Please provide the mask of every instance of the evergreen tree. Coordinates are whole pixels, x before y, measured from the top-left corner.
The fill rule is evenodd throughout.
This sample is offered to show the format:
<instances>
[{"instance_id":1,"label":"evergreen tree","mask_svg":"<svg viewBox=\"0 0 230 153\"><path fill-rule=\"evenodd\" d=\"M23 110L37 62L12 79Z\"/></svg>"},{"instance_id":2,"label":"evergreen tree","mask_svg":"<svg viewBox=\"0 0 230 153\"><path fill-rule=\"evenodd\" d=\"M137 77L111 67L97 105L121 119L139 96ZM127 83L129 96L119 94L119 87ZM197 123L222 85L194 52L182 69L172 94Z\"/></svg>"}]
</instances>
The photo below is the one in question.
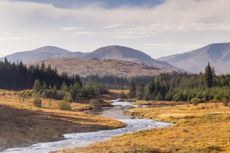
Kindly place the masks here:
<instances>
[{"instance_id":1,"label":"evergreen tree","mask_svg":"<svg viewBox=\"0 0 230 153\"><path fill-rule=\"evenodd\" d=\"M214 71L211 67L209 62L205 69L205 78L206 84L208 88L212 88L213 86L213 71Z\"/></svg>"},{"instance_id":2,"label":"evergreen tree","mask_svg":"<svg viewBox=\"0 0 230 153\"><path fill-rule=\"evenodd\" d=\"M140 84L142 85L138 87L137 92L137 98L139 99L143 99L145 94L145 85L144 84Z\"/></svg>"},{"instance_id":3,"label":"evergreen tree","mask_svg":"<svg viewBox=\"0 0 230 153\"><path fill-rule=\"evenodd\" d=\"M134 81L135 80L131 80L129 87L129 94L130 98L135 98L136 96L136 85Z\"/></svg>"}]
</instances>

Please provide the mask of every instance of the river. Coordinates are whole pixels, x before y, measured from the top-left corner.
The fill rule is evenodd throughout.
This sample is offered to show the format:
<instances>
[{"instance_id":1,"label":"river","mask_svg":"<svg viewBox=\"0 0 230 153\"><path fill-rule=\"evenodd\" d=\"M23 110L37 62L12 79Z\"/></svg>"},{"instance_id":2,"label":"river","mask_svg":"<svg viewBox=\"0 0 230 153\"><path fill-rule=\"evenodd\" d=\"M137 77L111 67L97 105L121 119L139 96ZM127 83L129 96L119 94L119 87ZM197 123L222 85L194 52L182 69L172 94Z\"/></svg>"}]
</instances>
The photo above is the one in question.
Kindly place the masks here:
<instances>
[{"instance_id":1,"label":"river","mask_svg":"<svg viewBox=\"0 0 230 153\"><path fill-rule=\"evenodd\" d=\"M126 127L112 130L101 130L96 132L78 133L64 134L65 139L63 140L52 142L48 142L35 144L28 147L16 148L11 148L4 151L1 153L47 153L53 151L69 148L83 147L93 143L103 141L112 137L134 132L155 128L166 127L172 125L171 123L159 122L148 119L140 119L134 118L134 119L124 115L123 112L128 109L132 107L136 107L136 106L129 102L121 102L117 100L113 100L112 103L115 106L111 108L104 108L100 110L87 112L90 114L97 115L112 118L120 121L125 123L127 125Z\"/></svg>"}]
</instances>

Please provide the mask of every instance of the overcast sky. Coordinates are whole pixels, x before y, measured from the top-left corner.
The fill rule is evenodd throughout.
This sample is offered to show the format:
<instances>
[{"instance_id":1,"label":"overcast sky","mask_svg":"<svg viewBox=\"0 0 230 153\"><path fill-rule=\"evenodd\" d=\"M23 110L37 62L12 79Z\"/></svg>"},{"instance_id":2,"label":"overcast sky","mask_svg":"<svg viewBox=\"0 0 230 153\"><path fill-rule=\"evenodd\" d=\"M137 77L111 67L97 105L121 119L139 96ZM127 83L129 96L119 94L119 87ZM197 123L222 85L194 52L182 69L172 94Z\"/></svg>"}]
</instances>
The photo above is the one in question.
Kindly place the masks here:
<instances>
[{"instance_id":1,"label":"overcast sky","mask_svg":"<svg viewBox=\"0 0 230 153\"><path fill-rule=\"evenodd\" d=\"M0 0L0 57L18 51L30 50L41 46L52 45L67 49L74 51L80 51L85 52L92 51L99 47L110 45L122 45L141 50L155 58L159 57L183 52L198 48L209 43L220 42L230 42L230 17L229 13L230 7L230 0Z\"/></svg>"}]
</instances>

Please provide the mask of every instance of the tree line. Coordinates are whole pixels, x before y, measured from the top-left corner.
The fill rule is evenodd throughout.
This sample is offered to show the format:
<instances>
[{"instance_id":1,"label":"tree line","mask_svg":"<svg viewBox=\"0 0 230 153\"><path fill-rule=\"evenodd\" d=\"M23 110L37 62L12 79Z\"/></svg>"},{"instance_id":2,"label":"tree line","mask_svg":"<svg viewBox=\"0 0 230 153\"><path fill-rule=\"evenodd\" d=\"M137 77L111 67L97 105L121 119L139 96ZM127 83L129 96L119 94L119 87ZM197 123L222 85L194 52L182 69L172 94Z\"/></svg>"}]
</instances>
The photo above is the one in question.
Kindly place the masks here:
<instances>
[{"instance_id":1,"label":"tree line","mask_svg":"<svg viewBox=\"0 0 230 153\"><path fill-rule=\"evenodd\" d=\"M66 73L58 74L57 70L53 69L49 66L45 66L45 64L37 65L33 66L33 65L28 66L28 67L21 62L15 63L10 63L6 58L4 61L0 61L0 88L3 89L11 89L15 90L24 89L31 89L36 79L40 80L40 82L46 86L50 87L49 86L53 87L60 88L63 83L64 82L69 85L74 83L75 82L81 83L80 77L77 75L72 76L68 76Z\"/></svg>"},{"instance_id":2,"label":"tree line","mask_svg":"<svg viewBox=\"0 0 230 153\"><path fill-rule=\"evenodd\" d=\"M167 74L163 74L152 78L152 80L147 84L137 85L134 79L131 81L129 87L129 97L132 98L142 99L149 100L165 100L169 101L173 100L178 101L190 101L194 98L198 99L201 101L219 100L222 101L230 101L230 75L215 75L215 70L211 67L209 62L205 69L205 73L195 74L179 73Z\"/></svg>"}]
</instances>

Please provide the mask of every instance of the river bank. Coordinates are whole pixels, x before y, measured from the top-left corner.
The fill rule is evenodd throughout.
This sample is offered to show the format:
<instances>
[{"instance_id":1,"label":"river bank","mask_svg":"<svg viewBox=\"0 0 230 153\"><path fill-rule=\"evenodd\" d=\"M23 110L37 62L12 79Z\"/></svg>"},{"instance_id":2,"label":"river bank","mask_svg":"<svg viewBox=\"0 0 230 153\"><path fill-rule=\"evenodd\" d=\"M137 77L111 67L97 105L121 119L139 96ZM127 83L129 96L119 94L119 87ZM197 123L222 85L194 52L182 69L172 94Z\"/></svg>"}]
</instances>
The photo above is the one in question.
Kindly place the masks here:
<instances>
[{"instance_id":1,"label":"river bank","mask_svg":"<svg viewBox=\"0 0 230 153\"><path fill-rule=\"evenodd\" d=\"M115 106L112 108L106 108L97 112L99 116L104 117L109 117L117 120L127 125L126 127L110 130L102 130L95 132L74 133L68 134L64 134L65 139L60 141L44 143L38 143L28 147L20 148L14 148L3 151L6 153L44 153L52 151L61 150L61 149L79 147L84 147L90 144L97 142L103 141L114 136L117 136L129 133L145 130L155 128L166 127L171 125L170 123L160 122L153 121L149 119L134 119L123 115L123 111L129 109L132 104L127 102L122 102L114 101L111 103ZM95 113L94 111L93 114Z\"/></svg>"},{"instance_id":2,"label":"river bank","mask_svg":"<svg viewBox=\"0 0 230 153\"><path fill-rule=\"evenodd\" d=\"M58 110L58 105L59 101L51 99L42 99L42 107L38 108L33 106L31 97L21 97L20 95L21 91L0 90L0 152L8 148L17 147L24 147L41 142L46 142L62 140L65 139L63 135L67 133L82 132L91 132L100 130L113 129L120 128L125 126L125 124L115 120L103 117L88 114L88 115L83 112L66 111L62 110ZM82 103L74 103L71 105L78 110L82 110L88 106L88 104Z\"/></svg>"},{"instance_id":3,"label":"river bank","mask_svg":"<svg viewBox=\"0 0 230 153\"><path fill-rule=\"evenodd\" d=\"M175 153L215 153L219 152L228 153L230 152L230 107L226 107L221 103L209 103L205 104L199 104L198 106L190 105L182 105L165 107L151 108L135 108L127 111L126 113L134 117L136 116L146 118L162 121L175 123L175 125L167 128L152 129L144 131L128 134L122 136L116 137L104 142L93 144L87 147L61 151L58 153L92 153L90 152L99 153L105 153L109 152L116 153L122 153L126 152L131 153L138 152L152 152Z\"/></svg>"}]
</instances>

